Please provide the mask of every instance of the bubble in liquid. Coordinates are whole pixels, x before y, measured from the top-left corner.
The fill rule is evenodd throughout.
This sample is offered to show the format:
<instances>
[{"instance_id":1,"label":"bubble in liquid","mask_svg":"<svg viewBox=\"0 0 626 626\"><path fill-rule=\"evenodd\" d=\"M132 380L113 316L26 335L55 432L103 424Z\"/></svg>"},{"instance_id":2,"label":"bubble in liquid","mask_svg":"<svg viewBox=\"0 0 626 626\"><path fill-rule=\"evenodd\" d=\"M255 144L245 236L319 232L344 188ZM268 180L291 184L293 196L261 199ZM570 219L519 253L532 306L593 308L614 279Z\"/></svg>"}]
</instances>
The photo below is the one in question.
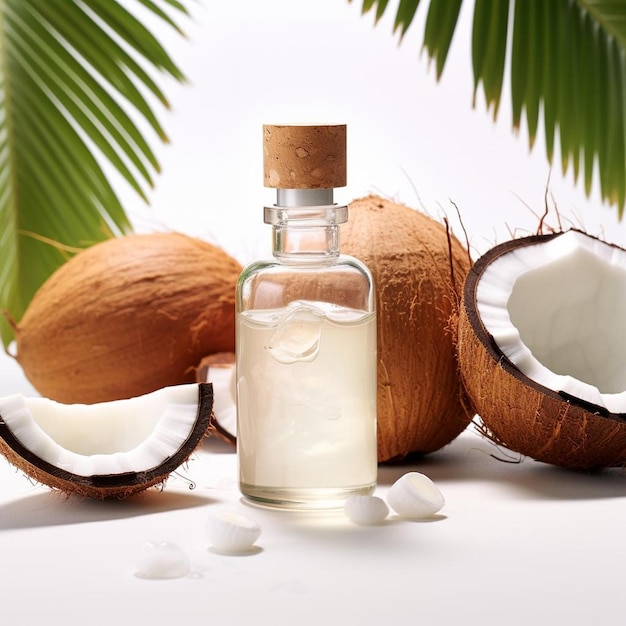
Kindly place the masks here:
<instances>
[{"instance_id":1,"label":"bubble in liquid","mask_svg":"<svg viewBox=\"0 0 626 626\"><path fill-rule=\"evenodd\" d=\"M287 364L298 362L310 362L316 358L319 352L321 331L325 315L324 311L309 304L297 303L292 303L281 318L269 339L266 347L274 359L280 363Z\"/></svg>"},{"instance_id":2,"label":"bubble in liquid","mask_svg":"<svg viewBox=\"0 0 626 626\"><path fill-rule=\"evenodd\" d=\"M137 559L137 569L135 575L140 578L153 579L167 579L178 578L186 576L190 573L190 563L188 557L180 547L173 543L165 541L161 542L149 541L144 541L140 547Z\"/></svg>"}]
</instances>

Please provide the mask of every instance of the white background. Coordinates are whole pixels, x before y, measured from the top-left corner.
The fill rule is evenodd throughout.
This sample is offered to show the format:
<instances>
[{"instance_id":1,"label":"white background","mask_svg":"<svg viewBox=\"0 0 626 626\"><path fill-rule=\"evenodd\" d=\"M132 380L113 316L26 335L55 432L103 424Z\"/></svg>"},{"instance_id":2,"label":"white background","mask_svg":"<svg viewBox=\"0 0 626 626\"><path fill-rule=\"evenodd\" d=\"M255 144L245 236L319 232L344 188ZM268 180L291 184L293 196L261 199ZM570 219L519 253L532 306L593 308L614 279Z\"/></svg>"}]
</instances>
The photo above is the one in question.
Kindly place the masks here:
<instances>
[{"instance_id":1,"label":"white background","mask_svg":"<svg viewBox=\"0 0 626 626\"><path fill-rule=\"evenodd\" d=\"M119 185L138 229L170 228L209 238L226 247L244 263L268 250L269 232L262 224L262 204L273 201L273 191L262 189L262 125L266 123L346 123L348 127L348 187L336 193L338 201L345 201L376 192L455 223L457 215L450 201L456 202L476 256L506 238L536 232L549 180L550 223L556 225L555 204L564 226L574 225L621 243L624 229L616 220L616 210L601 204L596 184L591 200L585 197L582 182L575 183L571 169L563 177L558 149L552 171L546 159L542 129L531 152L525 125L517 135L512 131L508 76L497 120L486 109L481 91L472 108L471 27L473 3L466 0L441 82L421 50L426 3L419 7L417 17L401 44L392 33L396 2L391 1L384 18L374 27L374 14L361 15L361 2L342 0L273 0L261 2L202 2L193 12L194 20L179 19L189 38L186 42L164 28L162 38L191 82L185 86L167 82L173 112L161 116L172 143L158 152L164 171L150 197L151 209Z\"/></svg>"},{"instance_id":2,"label":"white background","mask_svg":"<svg viewBox=\"0 0 626 626\"><path fill-rule=\"evenodd\" d=\"M393 520L378 528L353 527L341 517L298 516L246 509L237 495L233 452L218 442L207 445L166 489L129 502L103 503L64 498L30 482L4 462L0 462L0 623L4 626L45 622L71 624L162 624L194 619L216 624L273 623L378 623L399 619L426 624L494 623L622 624L625 550L626 477L619 471L590 476L567 472L527 460L512 464L471 428L447 448L416 464L381 469L379 496L396 477L412 468L427 473L440 485L447 502L441 516L427 524ZM475 255L512 236L536 231L550 170L540 136L530 153L525 128L517 138L512 132L507 94L495 124L480 98L473 110L470 53L471 2L465 4L447 67L439 84L420 51L424 13L399 45L392 31L391 14L374 29L372 16L360 16L360 4L339 0L204 1L193 8L193 20L180 20L189 36L184 42L162 28L162 39L191 81L186 87L167 81L173 112L161 116L172 143L157 149L163 168L147 207L119 182L119 189L139 231L174 229L215 241L244 262L268 252L269 234L262 222L262 206L273 199L261 186L261 124L266 123L348 123L350 185L336 195L341 202L373 192L425 209L438 218L446 213L461 235L451 200L457 203ZM554 167L549 188L564 224L572 223L621 244L626 237L614 209L605 206ZM202 527L212 507L223 503L258 516L264 529L257 555L235 558L210 553ZM175 541L190 554L196 577L171 581L145 581L133 577L135 550L146 539ZM34 392L15 364L7 357L0 359L2 395ZM188 491L185 477L196 482L196 490Z\"/></svg>"}]
</instances>

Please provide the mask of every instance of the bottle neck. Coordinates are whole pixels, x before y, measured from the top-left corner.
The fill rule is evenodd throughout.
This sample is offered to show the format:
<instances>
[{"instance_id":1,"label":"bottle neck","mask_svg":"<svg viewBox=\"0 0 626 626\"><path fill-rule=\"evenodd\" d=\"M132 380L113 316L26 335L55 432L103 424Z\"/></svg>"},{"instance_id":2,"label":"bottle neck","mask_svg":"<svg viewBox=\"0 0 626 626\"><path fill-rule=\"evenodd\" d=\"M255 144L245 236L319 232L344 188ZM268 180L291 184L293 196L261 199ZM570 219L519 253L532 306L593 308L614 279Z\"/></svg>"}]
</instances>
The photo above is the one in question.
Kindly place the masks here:
<instances>
[{"instance_id":1,"label":"bottle neck","mask_svg":"<svg viewBox=\"0 0 626 626\"><path fill-rule=\"evenodd\" d=\"M277 205L264 208L264 221L273 226L273 255L282 262L307 263L324 263L333 262L339 255L339 225L347 220L347 207L333 204L333 189L277 189Z\"/></svg>"},{"instance_id":2,"label":"bottle neck","mask_svg":"<svg viewBox=\"0 0 626 626\"><path fill-rule=\"evenodd\" d=\"M284 189L278 188L276 191L276 206L285 208L310 207L324 206L333 205L333 195L334 191L332 188L312 189Z\"/></svg>"}]
</instances>

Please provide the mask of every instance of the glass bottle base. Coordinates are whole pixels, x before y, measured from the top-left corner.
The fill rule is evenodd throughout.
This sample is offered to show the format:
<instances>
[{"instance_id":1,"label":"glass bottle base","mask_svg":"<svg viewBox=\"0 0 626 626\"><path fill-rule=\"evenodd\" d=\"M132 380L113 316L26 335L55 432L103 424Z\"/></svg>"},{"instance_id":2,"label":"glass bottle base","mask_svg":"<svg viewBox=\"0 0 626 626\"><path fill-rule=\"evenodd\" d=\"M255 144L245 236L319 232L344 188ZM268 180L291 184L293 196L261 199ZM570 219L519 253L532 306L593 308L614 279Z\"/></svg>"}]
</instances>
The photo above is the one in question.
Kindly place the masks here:
<instances>
[{"instance_id":1,"label":"glass bottle base","mask_svg":"<svg viewBox=\"0 0 626 626\"><path fill-rule=\"evenodd\" d=\"M303 489L262 487L240 483L240 490L245 499L251 503L261 506L276 508L298 510L326 510L342 508L347 498L354 495L372 495L376 487L376 482L355 487L337 488L307 488Z\"/></svg>"}]
</instances>

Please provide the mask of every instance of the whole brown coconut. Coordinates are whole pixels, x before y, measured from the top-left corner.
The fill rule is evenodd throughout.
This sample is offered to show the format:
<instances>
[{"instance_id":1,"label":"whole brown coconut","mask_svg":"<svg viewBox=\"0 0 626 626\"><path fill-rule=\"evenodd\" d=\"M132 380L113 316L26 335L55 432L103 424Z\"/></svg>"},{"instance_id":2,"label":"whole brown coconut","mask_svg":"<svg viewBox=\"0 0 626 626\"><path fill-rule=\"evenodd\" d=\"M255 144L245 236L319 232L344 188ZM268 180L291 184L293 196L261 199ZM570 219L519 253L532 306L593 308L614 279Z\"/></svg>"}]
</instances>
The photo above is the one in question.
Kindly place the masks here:
<instances>
[{"instance_id":1,"label":"whole brown coconut","mask_svg":"<svg viewBox=\"0 0 626 626\"><path fill-rule=\"evenodd\" d=\"M493 335L486 327L477 302L479 285L491 265L511 254L517 255L526 248L534 258L540 253L540 248L570 235L567 231L517 239L496 246L484 254L472 268L466 282L459 317L458 342L458 357L464 386L482 422L485 435L503 447L536 460L570 469L583 470L626 465L626 414L607 410L561 390L548 387L528 377L503 352ZM613 268L600 277L588 272L595 266L592 256L581 256L579 265L566 265L562 259L549 259L553 269L552 286L526 298L528 309L537 313L531 319L539 336L551 339L558 333L568 336L568 342L555 347L555 352L566 349L585 350L585 342L592 351L601 346L602 335L607 335L609 343L619 345L623 333L623 312L620 308L620 289L614 288L618 280L626 281L626 269L620 278ZM579 232L576 237L598 248L605 248L603 257L614 259L626 255L626 251ZM616 294L614 306L601 305L599 297L582 296L594 290ZM584 323L593 316L598 316L599 329L585 336ZM558 302L561 307L558 316L549 316L551 302ZM537 357L541 359L548 342L544 340L535 349ZM527 266L519 274L506 268L517 286ZM600 358L606 362L611 355L608 348L600 347ZM568 359L564 367L574 370L576 358ZM578 319L583 320L583 326L575 327L572 322ZM509 310L514 297L511 291L508 296ZM616 371L620 368L615 364L609 369Z\"/></svg>"},{"instance_id":2,"label":"whole brown coconut","mask_svg":"<svg viewBox=\"0 0 626 626\"><path fill-rule=\"evenodd\" d=\"M240 264L221 249L201 240L177 233L156 233L121 237L97 244L79 253L56 271L37 292L16 329L17 359L31 383L43 396L65 403L92 403L134 397L168 386L195 381L195 365L206 355L223 351L234 351L235 284L241 269Z\"/></svg>"},{"instance_id":3,"label":"whole brown coconut","mask_svg":"<svg viewBox=\"0 0 626 626\"><path fill-rule=\"evenodd\" d=\"M349 221L341 227L341 250L365 262L372 272L377 288L378 339L378 461L400 460L410 453L430 453L446 445L465 429L473 415L466 410L455 355L455 318L459 294L470 265L469 254L456 238L449 233L443 225L416 210L372 195L352 202L349 206Z\"/></svg>"}]
</instances>

